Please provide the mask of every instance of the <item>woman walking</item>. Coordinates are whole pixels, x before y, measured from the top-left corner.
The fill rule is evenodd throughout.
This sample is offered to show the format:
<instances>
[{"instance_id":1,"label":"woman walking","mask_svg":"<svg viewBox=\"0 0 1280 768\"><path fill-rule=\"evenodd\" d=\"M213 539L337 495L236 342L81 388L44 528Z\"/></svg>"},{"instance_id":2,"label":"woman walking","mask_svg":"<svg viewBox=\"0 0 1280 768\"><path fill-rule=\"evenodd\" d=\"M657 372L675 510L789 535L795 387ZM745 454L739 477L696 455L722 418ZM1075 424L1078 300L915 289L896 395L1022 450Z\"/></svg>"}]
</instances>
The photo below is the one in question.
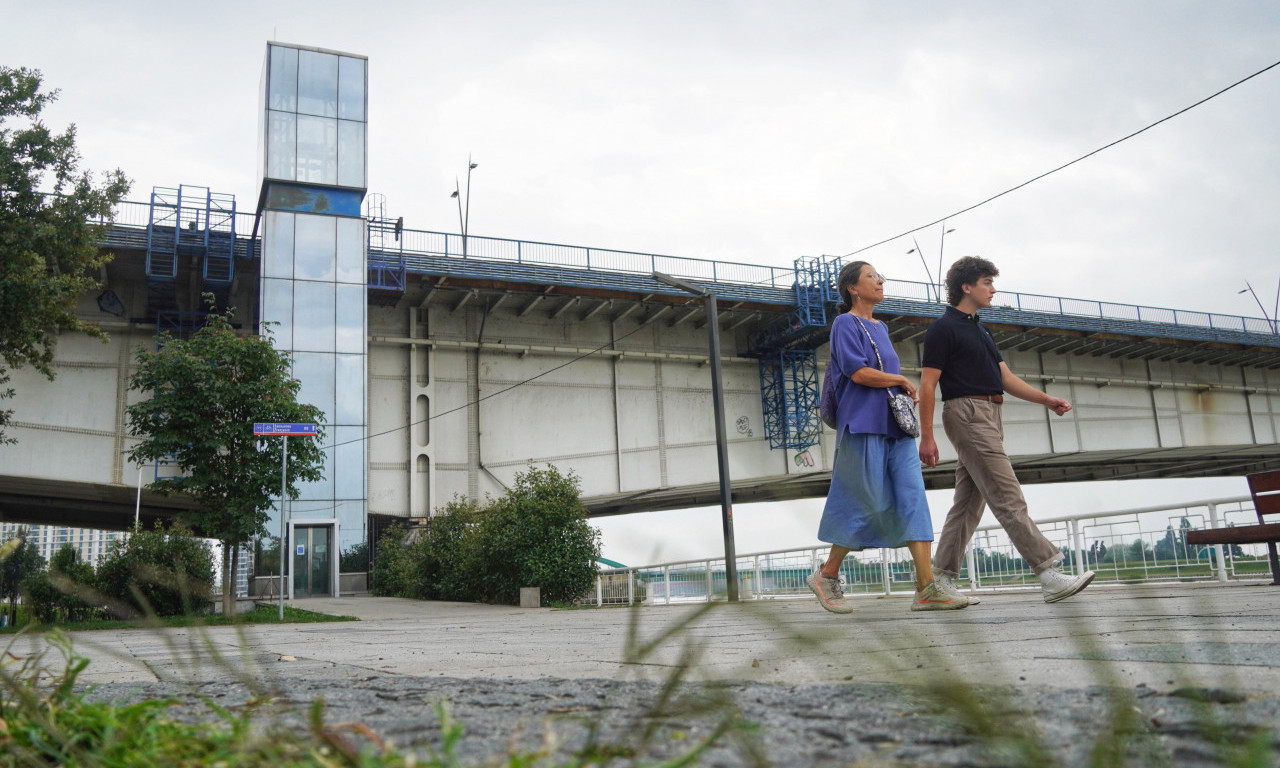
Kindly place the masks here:
<instances>
[{"instance_id":1,"label":"woman walking","mask_svg":"<svg viewBox=\"0 0 1280 768\"><path fill-rule=\"evenodd\" d=\"M864 549L908 547L916 568L916 592L910 611L962 609L971 601L954 589L945 591L934 581L930 557L933 532L915 440L901 429L889 410L887 393L897 390L916 400L916 387L900 373L900 363L884 323L873 319L873 309L884 297L884 279L868 262L856 261L845 265L839 274L840 313L831 326L830 357L837 401L837 444L830 487L817 537L832 546L827 561L806 579L809 586L826 611L851 613L840 583L839 569L847 553Z\"/></svg>"}]
</instances>

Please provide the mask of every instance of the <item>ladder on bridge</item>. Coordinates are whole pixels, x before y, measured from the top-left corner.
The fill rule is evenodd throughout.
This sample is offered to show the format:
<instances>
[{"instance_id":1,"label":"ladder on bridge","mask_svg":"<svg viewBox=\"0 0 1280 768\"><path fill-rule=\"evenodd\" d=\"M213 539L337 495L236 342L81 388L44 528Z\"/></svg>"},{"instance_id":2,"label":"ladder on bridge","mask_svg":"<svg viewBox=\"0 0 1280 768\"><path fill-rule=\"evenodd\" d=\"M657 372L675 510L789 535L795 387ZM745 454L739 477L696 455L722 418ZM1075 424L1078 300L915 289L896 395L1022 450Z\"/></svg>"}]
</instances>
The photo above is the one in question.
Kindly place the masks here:
<instances>
[{"instance_id":1,"label":"ladder on bridge","mask_svg":"<svg viewBox=\"0 0 1280 768\"><path fill-rule=\"evenodd\" d=\"M385 216L385 197L378 193L371 193L366 200L365 215L367 226L367 280L369 300L376 304L394 304L403 296L407 283L407 267L403 246L403 216L393 220Z\"/></svg>"},{"instance_id":2,"label":"ladder on bridge","mask_svg":"<svg viewBox=\"0 0 1280 768\"><path fill-rule=\"evenodd\" d=\"M838 302L837 279L841 263L839 259L819 256L795 259L795 287L797 307L783 323L763 329L753 337L747 355L759 360L764 429L771 448L802 451L818 443L821 436L821 424L817 411L820 393L820 381L817 374L816 349L828 340L828 318L832 317Z\"/></svg>"},{"instance_id":3,"label":"ladder on bridge","mask_svg":"<svg viewBox=\"0 0 1280 768\"><path fill-rule=\"evenodd\" d=\"M184 259L194 259L199 263L202 292L212 293L218 306L227 306L234 276L235 222L235 195L211 192L207 187L181 185L176 188L154 187L151 195L148 224L145 272L148 286L147 317L157 322L158 330L163 324L178 335L187 335L194 330L190 321L169 322L177 315L192 315L191 311L180 314L177 298L177 285L179 269ZM195 315L206 315L202 310Z\"/></svg>"}]
</instances>

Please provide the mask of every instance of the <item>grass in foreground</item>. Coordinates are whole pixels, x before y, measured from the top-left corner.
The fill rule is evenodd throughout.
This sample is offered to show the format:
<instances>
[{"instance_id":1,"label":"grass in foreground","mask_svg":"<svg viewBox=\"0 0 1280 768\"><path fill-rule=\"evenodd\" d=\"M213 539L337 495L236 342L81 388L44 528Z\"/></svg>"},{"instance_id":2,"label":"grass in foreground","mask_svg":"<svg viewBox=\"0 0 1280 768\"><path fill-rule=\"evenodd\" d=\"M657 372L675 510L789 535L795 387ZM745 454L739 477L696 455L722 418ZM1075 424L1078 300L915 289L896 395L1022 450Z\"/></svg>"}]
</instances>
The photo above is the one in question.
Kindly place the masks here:
<instances>
[{"instance_id":1,"label":"grass in foreground","mask_svg":"<svg viewBox=\"0 0 1280 768\"><path fill-rule=\"evenodd\" d=\"M69 632L138 628L171 627L197 627L260 624L303 623L358 621L355 617L329 615L285 606L283 622L279 617L280 612L277 606L258 606L252 610L230 618L220 614L206 614L144 618L132 620L96 620L81 622L53 624L32 624L0 628L0 634L11 634L23 631L41 633L57 629Z\"/></svg>"},{"instance_id":2,"label":"grass in foreground","mask_svg":"<svg viewBox=\"0 0 1280 768\"><path fill-rule=\"evenodd\" d=\"M153 700L130 704L93 702L76 690L76 679L89 663L74 653L67 635L54 629L45 639L63 655L62 672L56 672L39 657L0 653L0 766L227 766L394 768L464 768L482 763L464 762L455 756L464 734L444 701L434 705L441 738L425 755L399 750L363 723L327 723L321 700L288 712L303 718L281 718L282 699L265 690L243 707L227 708L205 698L211 718L203 723L180 722L170 715L171 700ZM712 747L730 743L741 766L769 766L755 727L745 721L728 688L710 684L693 693L683 684L697 680L706 647L689 632L727 607L708 602L654 633L640 633L638 610L629 624L623 654L628 670L658 664L671 669L653 704L625 714L628 728L607 729L602 716L609 705L580 715L587 742L566 755L554 745L517 750L481 764L498 768L578 768L612 766L667 768L697 765ZM921 712L932 719L953 724L961 746L972 746L982 765L1056 767L1066 765L1114 768L1131 765L1174 764L1174 755L1165 751L1137 709L1133 692L1113 670L1086 619L1076 616L1065 621L1067 642L1082 653L1095 684L1105 692L1096 714L1097 732L1086 738L1087 758L1067 761L1048 745L1034 716L1019 709L1015 692L1005 694L950 673L932 673L919 691ZM1273 730L1234 727L1229 714L1206 707L1195 723L1184 724L1203 734L1204 763L1244 768L1274 767L1277 754ZM899 633L866 632L858 640L866 648L882 647L881 663L895 665L895 650L912 644L929 670L947 670L946 652ZM682 744L679 753L654 759L655 745L671 744L672 729L692 721L706 722L705 737ZM846 634L788 636L794 653L826 653L847 643ZM855 765L890 767L903 763L870 755ZM788 628L765 615L777 634Z\"/></svg>"}]
</instances>

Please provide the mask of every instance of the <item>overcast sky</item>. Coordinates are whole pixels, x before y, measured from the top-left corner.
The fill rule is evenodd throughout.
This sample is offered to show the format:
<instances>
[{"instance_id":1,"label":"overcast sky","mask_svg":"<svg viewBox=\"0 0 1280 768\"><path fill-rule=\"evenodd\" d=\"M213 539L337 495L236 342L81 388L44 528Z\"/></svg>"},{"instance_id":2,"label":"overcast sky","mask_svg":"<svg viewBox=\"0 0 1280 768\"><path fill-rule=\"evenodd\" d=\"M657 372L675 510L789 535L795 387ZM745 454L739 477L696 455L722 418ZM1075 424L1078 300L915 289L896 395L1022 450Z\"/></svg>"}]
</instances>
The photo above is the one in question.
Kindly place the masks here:
<instances>
[{"instance_id":1,"label":"overcast sky","mask_svg":"<svg viewBox=\"0 0 1280 768\"><path fill-rule=\"evenodd\" d=\"M253 206L259 78L267 39L369 56L369 185L410 228L458 231L453 181L474 157L469 233L782 266L802 255L847 254L962 209L1140 129L1280 60L1280 4L1273 2L803 2L325 2L115 3L0 0L0 64L38 68L62 97L45 115L52 127L76 123L84 168L121 169L135 182L131 199L145 201L152 187L193 184L235 194L242 209ZM1002 289L1253 316L1261 314L1251 295L1238 293L1250 280L1270 313L1280 277L1280 145L1280 66L1127 142L947 222L946 257L980 253L1000 265ZM781 511L740 512L741 552L780 538L777 520L795 516L783 543L809 543L816 514L804 503ZM861 253L889 277L922 280L925 274L908 236ZM653 519L605 525L616 559L648 559L614 531ZM940 227L916 235L936 266ZM689 549L663 550L673 556L708 554L696 535ZM1243 482L1194 485L1209 497Z\"/></svg>"}]
</instances>

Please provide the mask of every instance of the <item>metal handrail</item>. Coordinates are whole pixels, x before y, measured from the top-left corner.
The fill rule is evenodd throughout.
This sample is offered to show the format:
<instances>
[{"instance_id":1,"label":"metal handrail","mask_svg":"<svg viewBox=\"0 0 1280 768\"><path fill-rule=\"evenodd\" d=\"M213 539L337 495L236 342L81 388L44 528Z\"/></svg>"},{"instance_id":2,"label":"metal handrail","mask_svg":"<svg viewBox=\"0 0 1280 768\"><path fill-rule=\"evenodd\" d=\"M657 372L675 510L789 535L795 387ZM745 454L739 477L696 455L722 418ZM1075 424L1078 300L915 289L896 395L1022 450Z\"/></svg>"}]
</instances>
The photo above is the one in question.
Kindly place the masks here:
<instances>
[{"instance_id":1,"label":"metal handrail","mask_svg":"<svg viewBox=\"0 0 1280 768\"><path fill-rule=\"evenodd\" d=\"M1155 505L1104 512L1078 513L1045 518L1035 521L1048 536L1065 535L1067 549L1072 553L1071 563L1102 567L1089 561L1090 550L1084 550L1081 522L1096 521L1089 538L1121 538L1111 546L1128 546L1125 540L1164 532L1168 529L1101 534L1096 530L1116 525L1132 525L1133 521L1113 522L1117 518L1134 518L1145 514L1186 512L1203 509L1208 516L1185 514L1181 517L1205 518L1212 529L1229 525L1222 511L1241 516L1252 508L1250 495L1201 499L1181 504ZM724 557L710 557L663 562L635 567L600 569L595 590L580 602L599 605L636 601L639 588L664 584L663 599L649 601L672 603L672 573L680 574L673 583L688 585L705 581L703 594L675 599L679 601L717 599L724 597ZM755 582L742 593L756 599L808 596L808 588L799 580L791 585L766 587L761 572L778 573L798 572L811 573L815 563L824 561L830 548L821 546L754 552L736 556L740 577ZM841 570L854 591L892 593L894 578L910 571L910 559L900 550L880 549L854 553L847 558ZM974 550L983 534L998 532L1003 537L997 548L987 547L987 554L1011 547L999 523L978 526L966 552L965 573L972 589L986 586L1015 587L1034 585L1034 575L1027 569L1008 573L982 574L974 565ZM1235 558L1224 557L1222 545L1215 545L1209 573L1190 576L1176 572L1177 564L1143 564L1142 571L1176 568L1172 578L1166 572L1138 581L1200 580L1228 581L1228 570L1235 571ZM852 578L852 571L875 572L877 584ZM1180 566L1203 570L1205 564L1198 559ZM606 584L614 583L613 594L606 600ZM625 581L625 598L619 591Z\"/></svg>"},{"instance_id":2,"label":"metal handrail","mask_svg":"<svg viewBox=\"0 0 1280 768\"><path fill-rule=\"evenodd\" d=\"M657 271L688 279L742 286L764 286L792 290L795 283L795 269L593 247L467 235L467 255L463 256L461 235L425 230L404 229L398 254L444 256L453 258L553 266L582 270L647 275ZM1280 335L1280 322L1272 319L1007 291L1000 291L994 309L1127 322L1147 322L1224 331ZM886 284L886 296L942 304L940 285L924 282L890 279ZM126 227L147 227L150 205L138 202L120 202L115 211L115 225ZM237 211L236 232L253 232L254 213Z\"/></svg>"}]
</instances>

